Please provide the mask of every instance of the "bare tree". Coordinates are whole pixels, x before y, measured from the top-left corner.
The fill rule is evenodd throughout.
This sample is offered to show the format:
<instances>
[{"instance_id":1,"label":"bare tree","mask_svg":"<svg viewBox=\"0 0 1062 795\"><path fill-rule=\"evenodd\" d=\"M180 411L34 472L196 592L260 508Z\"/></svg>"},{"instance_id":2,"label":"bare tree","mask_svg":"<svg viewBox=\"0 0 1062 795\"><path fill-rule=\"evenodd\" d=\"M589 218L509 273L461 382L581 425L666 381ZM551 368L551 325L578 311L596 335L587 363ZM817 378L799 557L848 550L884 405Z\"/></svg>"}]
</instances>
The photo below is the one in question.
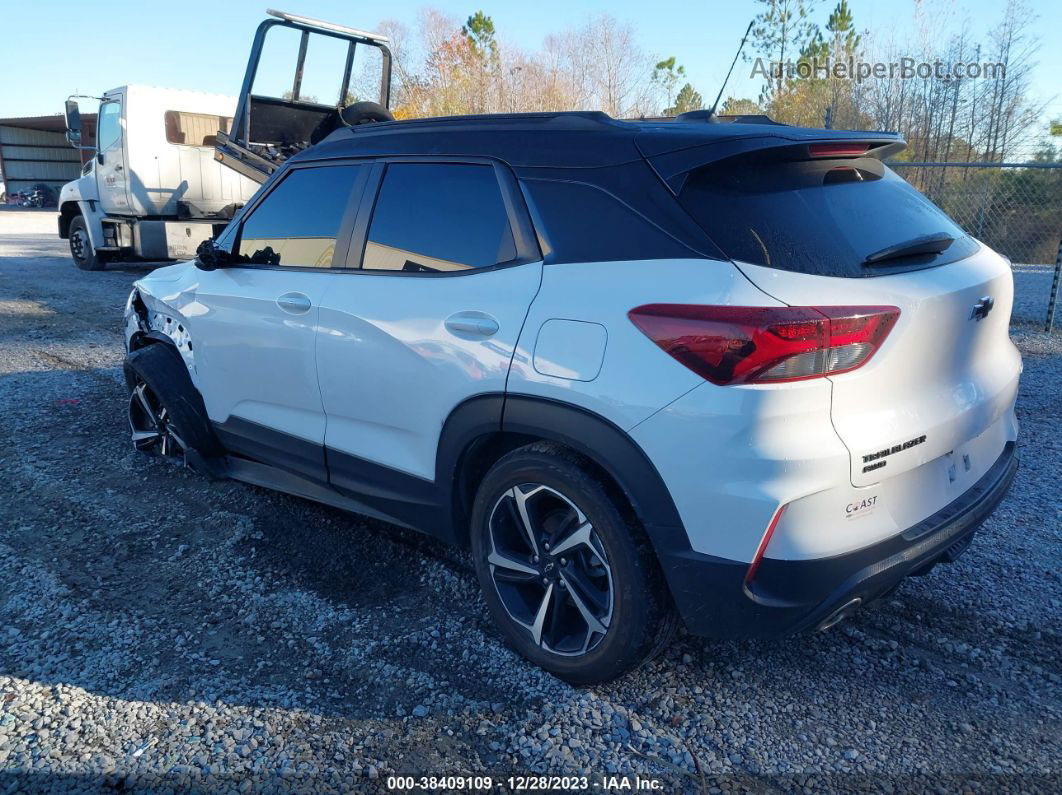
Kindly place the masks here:
<instances>
[{"instance_id":1,"label":"bare tree","mask_svg":"<svg viewBox=\"0 0 1062 795\"><path fill-rule=\"evenodd\" d=\"M582 26L549 35L538 52L528 55L495 31L492 19L482 12L475 12L464 24L430 7L420 13L415 35L399 23L388 21L379 26L391 39L394 68L394 106L397 117L474 113L598 109L615 116L650 115L659 110L659 85L653 82L653 63L638 45L632 27L605 14L590 18ZM689 99L697 94L690 85Z\"/></svg>"},{"instance_id":2,"label":"bare tree","mask_svg":"<svg viewBox=\"0 0 1062 795\"><path fill-rule=\"evenodd\" d=\"M989 123L989 132L985 155L990 160L1005 160L1008 150L1026 144L1030 138L1030 120L1039 115L1039 109L1032 106L1027 99L1032 71L1035 65L1034 57L1040 42L1031 32L1036 18L1024 0L1008 0L1002 21L992 34L996 62L1003 65L1003 73L997 77Z\"/></svg>"},{"instance_id":3,"label":"bare tree","mask_svg":"<svg viewBox=\"0 0 1062 795\"><path fill-rule=\"evenodd\" d=\"M385 20L377 26L377 30L388 38L392 59L392 107L396 109L410 109L416 106L423 88L420 77L420 67L419 58L408 28L397 20Z\"/></svg>"},{"instance_id":4,"label":"bare tree","mask_svg":"<svg viewBox=\"0 0 1062 795\"><path fill-rule=\"evenodd\" d=\"M597 108L615 117L640 114L647 111L652 92L647 79L651 77L651 62L636 43L632 27L607 15L599 15L588 22L581 32L580 45L593 55L590 61L591 75Z\"/></svg>"}]
</instances>

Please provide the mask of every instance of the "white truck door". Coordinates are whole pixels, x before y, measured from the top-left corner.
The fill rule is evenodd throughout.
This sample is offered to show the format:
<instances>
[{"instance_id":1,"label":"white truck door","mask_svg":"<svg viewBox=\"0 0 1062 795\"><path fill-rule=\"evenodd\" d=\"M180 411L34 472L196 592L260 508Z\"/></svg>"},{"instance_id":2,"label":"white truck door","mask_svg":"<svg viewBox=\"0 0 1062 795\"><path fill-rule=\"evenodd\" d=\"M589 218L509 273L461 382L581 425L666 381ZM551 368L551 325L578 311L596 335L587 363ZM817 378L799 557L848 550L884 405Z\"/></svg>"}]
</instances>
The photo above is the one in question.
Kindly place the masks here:
<instances>
[{"instance_id":1,"label":"white truck door","mask_svg":"<svg viewBox=\"0 0 1062 795\"><path fill-rule=\"evenodd\" d=\"M105 213L130 214L130 205L128 191L128 178L124 151L123 98L121 94L109 96L100 106L98 117L96 166L95 171L101 207Z\"/></svg>"}]
</instances>

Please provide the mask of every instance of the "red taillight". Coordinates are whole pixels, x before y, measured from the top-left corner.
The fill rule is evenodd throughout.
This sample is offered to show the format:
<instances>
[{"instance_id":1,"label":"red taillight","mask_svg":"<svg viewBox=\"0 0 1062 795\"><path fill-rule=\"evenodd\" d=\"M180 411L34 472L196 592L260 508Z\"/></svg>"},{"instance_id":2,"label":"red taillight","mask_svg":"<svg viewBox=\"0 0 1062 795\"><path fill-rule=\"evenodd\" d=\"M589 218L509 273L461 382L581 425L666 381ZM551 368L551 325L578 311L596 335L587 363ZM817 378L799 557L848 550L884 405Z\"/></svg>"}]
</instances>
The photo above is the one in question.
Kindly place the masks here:
<instances>
[{"instance_id":1,"label":"red taillight","mask_svg":"<svg viewBox=\"0 0 1062 795\"><path fill-rule=\"evenodd\" d=\"M710 306L674 304L650 304L635 308L628 313L631 321L663 350L702 377L719 385L787 382L847 372L865 364L880 346L897 320L900 310L893 306L749 307Z\"/></svg>"},{"instance_id":2,"label":"red taillight","mask_svg":"<svg viewBox=\"0 0 1062 795\"><path fill-rule=\"evenodd\" d=\"M858 157L863 155L869 150L869 145L864 143L849 143L810 144L808 148L809 157Z\"/></svg>"}]
</instances>

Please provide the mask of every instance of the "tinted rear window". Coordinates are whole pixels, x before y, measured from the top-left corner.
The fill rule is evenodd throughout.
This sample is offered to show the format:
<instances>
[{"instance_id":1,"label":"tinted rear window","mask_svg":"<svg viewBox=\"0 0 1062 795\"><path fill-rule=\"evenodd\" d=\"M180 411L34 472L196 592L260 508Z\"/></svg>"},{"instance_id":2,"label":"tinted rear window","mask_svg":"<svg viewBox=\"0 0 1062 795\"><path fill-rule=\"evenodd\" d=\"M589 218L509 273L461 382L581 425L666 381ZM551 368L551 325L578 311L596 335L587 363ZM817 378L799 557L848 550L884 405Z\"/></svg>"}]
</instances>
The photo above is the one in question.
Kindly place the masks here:
<instances>
[{"instance_id":1,"label":"tinted rear window","mask_svg":"<svg viewBox=\"0 0 1062 795\"><path fill-rule=\"evenodd\" d=\"M971 255L978 245L933 204L900 177L876 160L865 158L847 161L771 162L728 161L703 168L690 177L678 200L730 259L792 271L831 276L862 277L943 264ZM942 254L907 257L871 268L863 264L868 255L917 238L944 232L956 239Z\"/></svg>"}]
</instances>

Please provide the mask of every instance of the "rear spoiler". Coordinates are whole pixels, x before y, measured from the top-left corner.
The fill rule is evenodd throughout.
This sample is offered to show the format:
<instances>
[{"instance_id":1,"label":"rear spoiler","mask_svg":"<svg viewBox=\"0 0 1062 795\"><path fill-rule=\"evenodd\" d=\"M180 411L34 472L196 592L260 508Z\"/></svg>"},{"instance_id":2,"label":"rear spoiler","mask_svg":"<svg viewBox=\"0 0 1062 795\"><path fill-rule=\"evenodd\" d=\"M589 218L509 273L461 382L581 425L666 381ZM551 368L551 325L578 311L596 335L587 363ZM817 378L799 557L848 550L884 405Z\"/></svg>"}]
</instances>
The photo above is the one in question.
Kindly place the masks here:
<instances>
[{"instance_id":1,"label":"rear spoiler","mask_svg":"<svg viewBox=\"0 0 1062 795\"><path fill-rule=\"evenodd\" d=\"M785 133L722 137L716 141L683 146L673 138L669 141L666 137L648 134L639 135L635 141L638 149L671 193L676 196L681 192L690 173L704 166L737 156L756 154L767 160L812 160L818 158L851 158L868 157L883 160L905 149L907 144L897 133L848 133L840 135L827 130L801 130L797 128L784 128ZM790 131L805 134L791 136Z\"/></svg>"}]
</instances>

